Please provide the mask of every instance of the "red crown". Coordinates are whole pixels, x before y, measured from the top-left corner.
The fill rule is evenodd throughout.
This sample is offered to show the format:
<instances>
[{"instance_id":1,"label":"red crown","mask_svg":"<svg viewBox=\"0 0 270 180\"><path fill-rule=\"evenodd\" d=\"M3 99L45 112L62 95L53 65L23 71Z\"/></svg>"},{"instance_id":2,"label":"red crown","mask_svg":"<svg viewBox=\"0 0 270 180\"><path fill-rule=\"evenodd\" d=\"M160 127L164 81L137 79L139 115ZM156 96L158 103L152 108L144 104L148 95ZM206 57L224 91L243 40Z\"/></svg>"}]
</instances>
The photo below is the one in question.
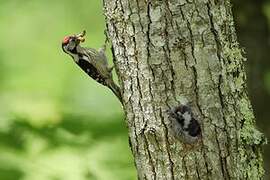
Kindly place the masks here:
<instances>
[{"instance_id":1,"label":"red crown","mask_svg":"<svg viewBox=\"0 0 270 180\"><path fill-rule=\"evenodd\" d=\"M65 36L62 42L62 44L67 44L69 42L70 38L70 36Z\"/></svg>"}]
</instances>

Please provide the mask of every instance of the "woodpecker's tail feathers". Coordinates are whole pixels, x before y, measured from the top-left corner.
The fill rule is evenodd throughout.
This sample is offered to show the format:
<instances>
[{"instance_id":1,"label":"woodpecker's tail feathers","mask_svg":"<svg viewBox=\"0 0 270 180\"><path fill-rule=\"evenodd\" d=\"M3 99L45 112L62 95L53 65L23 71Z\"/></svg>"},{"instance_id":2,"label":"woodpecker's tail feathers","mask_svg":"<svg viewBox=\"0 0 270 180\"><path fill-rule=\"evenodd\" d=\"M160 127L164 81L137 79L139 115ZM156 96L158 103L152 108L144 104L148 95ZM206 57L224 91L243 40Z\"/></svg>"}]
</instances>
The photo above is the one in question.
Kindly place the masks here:
<instances>
[{"instance_id":1,"label":"woodpecker's tail feathers","mask_svg":"<svg viewBox=\"0 0 270 180\"><path fill-rule=\"evenodd\" d=\"M120 101L122 104L122 97L120 87L117 85L112 81L112 82L108 84L108 86L117 97Z\"/></svg>"}]
</instances>

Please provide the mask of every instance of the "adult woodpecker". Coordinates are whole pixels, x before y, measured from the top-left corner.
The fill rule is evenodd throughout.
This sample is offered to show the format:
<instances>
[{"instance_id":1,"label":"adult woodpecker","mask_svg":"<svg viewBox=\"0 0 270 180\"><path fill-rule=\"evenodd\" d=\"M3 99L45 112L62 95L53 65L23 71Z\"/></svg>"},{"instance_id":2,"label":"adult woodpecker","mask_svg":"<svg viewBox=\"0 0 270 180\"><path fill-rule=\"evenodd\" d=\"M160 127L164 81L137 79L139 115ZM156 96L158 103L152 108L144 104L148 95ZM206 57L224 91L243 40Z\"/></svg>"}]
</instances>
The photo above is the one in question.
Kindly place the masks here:
<instances>
[{"instance_id":1,"label":"adult woodpecker","mask_svg":"<svg viewBox=\"0 0 270 180\"><path fill-rule=\"evenodd\" d=\"M72 57L74 62L86 73L93 79L99 83L110 88L113 92L118 98L121 102L121 94L120 89L114 82L112 76L112 71L113 67L109 68L107 58L105 54L105 45L97 51L96 49L83 47L80 46L80 43L85 41L84 37L87 31L83 31L83 32L75 35L65 36L62 42L62 48L64 52L68 54Z\"/></svg>"}]
</instances>

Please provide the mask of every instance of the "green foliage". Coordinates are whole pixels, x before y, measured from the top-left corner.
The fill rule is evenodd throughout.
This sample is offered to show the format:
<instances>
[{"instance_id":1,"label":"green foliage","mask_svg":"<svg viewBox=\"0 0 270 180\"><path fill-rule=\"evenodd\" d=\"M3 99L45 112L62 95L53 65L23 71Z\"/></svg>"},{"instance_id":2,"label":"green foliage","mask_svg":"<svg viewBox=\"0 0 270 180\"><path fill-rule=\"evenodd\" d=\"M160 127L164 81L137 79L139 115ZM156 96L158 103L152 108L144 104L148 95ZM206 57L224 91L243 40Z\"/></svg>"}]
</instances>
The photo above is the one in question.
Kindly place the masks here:
<instances>
[{"instance_id":1,"label":"green foliage","mask_svg":"<svg viewBox=\"0 0 270 180\"><path fill-rule=\"evenodd\" d=\"M79 1L65 0L54 1L28 0L23 1L17 0L0 0L0 19L1 25L0 32L1 36L0 51L0 179L9 180L21 179L26 180L59 180L110 179L125 180L136 179L132 156L128 144L128 133L125 127L123 113L119 102L110 91L97 84L81 71L61 49L61 40L65 35L79 32L85 29L87 33L87 39L84 45L99 48L104 42L104 19L102 15L102 6L101 1L95 1L83 0Z\"/></svg>"}]
</instances>

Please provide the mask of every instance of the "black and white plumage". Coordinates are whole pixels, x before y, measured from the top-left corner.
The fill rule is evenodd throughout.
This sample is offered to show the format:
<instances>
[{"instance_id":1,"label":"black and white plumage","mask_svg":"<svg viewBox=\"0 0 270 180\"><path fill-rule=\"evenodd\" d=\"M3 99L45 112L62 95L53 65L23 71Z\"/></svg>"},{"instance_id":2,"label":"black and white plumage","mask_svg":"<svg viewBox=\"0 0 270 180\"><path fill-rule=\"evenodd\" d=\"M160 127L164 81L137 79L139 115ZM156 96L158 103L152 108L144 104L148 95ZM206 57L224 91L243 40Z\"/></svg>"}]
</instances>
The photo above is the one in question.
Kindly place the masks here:
<instances>
[{"instance_id":1,"label":"black and white plumage","mask_svg":"<svg viewBox=\"0 0 270 180\"><path fill-rule=\"evenodd\" d=\"M62 44L62 48L64 52L68 54L72 57L74 62L86 73L93 79L99 83L110 88L113 92L118 98L121 102L121 96L120 89L114 82L112 76L112 68L109 67L107 58L105 54L105 46L104 46L97 51L96 49L91 48L81 47L79 43L84 42L85 30L81 33L76 35L67 36L63 39Z\"/></svg>"},{"instance_id":2,"label":"black and white plumage","mask_svg":"<svg viewBox=\"0 0 270 180\"><path fill-rule=\"evenodd\" d=\"M186 105L181 104L169 110L168 111L169 118L171 125L171 129L176 138L190 144L196 142L201 136L201 130L200 125L198 121L194 116L190 107Z\"/></svg>"}]
</instances>

